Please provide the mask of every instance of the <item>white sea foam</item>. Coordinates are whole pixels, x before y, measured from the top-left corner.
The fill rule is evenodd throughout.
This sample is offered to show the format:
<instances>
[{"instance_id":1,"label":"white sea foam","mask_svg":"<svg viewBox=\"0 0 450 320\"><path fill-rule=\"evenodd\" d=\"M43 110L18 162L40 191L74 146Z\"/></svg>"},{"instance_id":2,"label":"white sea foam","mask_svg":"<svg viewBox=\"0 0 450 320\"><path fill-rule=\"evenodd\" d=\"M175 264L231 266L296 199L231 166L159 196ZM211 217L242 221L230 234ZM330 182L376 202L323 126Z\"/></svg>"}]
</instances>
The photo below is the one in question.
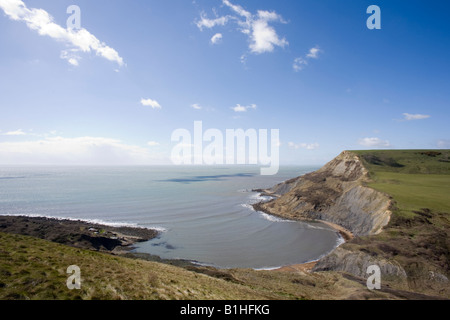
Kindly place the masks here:
<instances>
[{"instance_id":1,"label":"white sea foam","mask_svg":"<svg viewBox=\"0 0 450 320\"><path fill-rule=\"evenodd\" d=\"M249 199L248 203L241 204L241 206L254 212L257 212L262 218L271 222L294 222L291 220L285 219L268 214L260 211L256 211L253 206L254 204L262 202L266 202L271 200L275 198L275 197L263 195L260 193L253 193L249 198Z\"/></svg>"},{"instance_id":2,"label":"white sea foam","mask_svg":"<svg viewBox=\"0 0 450 320\"><path fill-rule=\"evenodd\" d=\"M261 202L267 202L275 198L275 197L270 196L266 195L262 195L261 193L255 193L249 197L251 202L253 204Z\"/></svg>"},{"instance_id":3,"label":"white sea foam","mask_svg":"<svg viewBox=\"0 0 450 320\"><path fill-rule=\"evenodd\" d=\"M335 249L338 247L342 246L341 245L346 243L345 239L339 234L339 236L337 240L337 244Z\"/></svg>"},{"instance_id":4,"label":"white sea foam","mask_svg":"<svg viewBox=\"0 0 450 320\"><path fill-rule=\"evenodd\" d=\"M252 211L256 211L255 210L251 204L241 204L241 206Z\"/></svg>"},{"instance_id":5,"label":"white sea foam","mask_svg":"<svg viewBox=\"0 0 450 320\"><path fill-rule=\"evenodd\" d=\"M279 269L283 267L284 266L279 266L277 267L269 267L255 268L252 270L259 271L271 271Z\"/></svg>"},{"instance_id":6,"label":"white sea foam","mask_svg":"<svg viewBox=\"0 0 450 320\"><path fill-rule=\"evenodd\" d=\"M263 212L258 211L261 217L269 221L274 222L294 222L294 221L286 219L285 219L268 214L267 214Z\"/></svg>"},{"instance_id":7,"label":"white sea foam","mask_svg":"<svg viewBox=\"0 0 450 320\"><path fill-rule=\"evenodd\" d=\"M64 221L62 220L74 221L78 221L87 223L107 226L114 227L128 227L140 229L147 229L154 230L160 232L165 232L169 231L164 227L156 226L144 227L134 223L120 222L115 222L107 221L99 219L84 219L69 217L59 217L47 215L29 214L0 214L0 216L10 216L21 217L40 218L44 218L57 220Z\"/></svg>"},{"instance_id":8,"label":"white sea foam","mask_svg":"<svg viewBox=\"0 0 450 320\"><path fill-rule=\"evenodd\" d=\"M268 214L260 211L256 211L253 206L254 205L248 204L241 204L241 206L247 209L257 213L264 219L271 222L294 222L291 220L285 219Z\"/></svg>"}]
</instances>

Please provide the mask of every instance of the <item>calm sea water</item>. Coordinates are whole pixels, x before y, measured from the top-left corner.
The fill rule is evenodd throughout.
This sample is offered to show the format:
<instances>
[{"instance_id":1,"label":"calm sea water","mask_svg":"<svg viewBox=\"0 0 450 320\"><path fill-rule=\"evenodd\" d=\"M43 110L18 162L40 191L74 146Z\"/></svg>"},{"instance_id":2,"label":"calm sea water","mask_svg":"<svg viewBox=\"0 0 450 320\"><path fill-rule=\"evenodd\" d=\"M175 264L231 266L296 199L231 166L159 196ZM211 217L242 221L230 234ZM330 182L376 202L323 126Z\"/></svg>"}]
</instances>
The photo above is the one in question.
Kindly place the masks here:
<instances>
[{"instance_id":1,"label":"calm sea water","mask_svg":"<svg viewBox=\"0 0 450 320\"><path fill-rule=\"evenodd\" d=\"M277 176L261 176L257 167L240 166L220 167L197 167L154 166L144 167L0 167L0 215L32 215L79 219L114 224L129 224L161 230L160 237L138 245L136 251L154 254L166 258L186 259L218 267L273 268L284 265L307 262L316 259L332 250L341 240L334 230L323 224L286 221L253 210L249 204L262 200L258 194L250 191L256 188L266 188L286 180L317 169L312 167L283 167Z\"/></svg>"}]
</instances>

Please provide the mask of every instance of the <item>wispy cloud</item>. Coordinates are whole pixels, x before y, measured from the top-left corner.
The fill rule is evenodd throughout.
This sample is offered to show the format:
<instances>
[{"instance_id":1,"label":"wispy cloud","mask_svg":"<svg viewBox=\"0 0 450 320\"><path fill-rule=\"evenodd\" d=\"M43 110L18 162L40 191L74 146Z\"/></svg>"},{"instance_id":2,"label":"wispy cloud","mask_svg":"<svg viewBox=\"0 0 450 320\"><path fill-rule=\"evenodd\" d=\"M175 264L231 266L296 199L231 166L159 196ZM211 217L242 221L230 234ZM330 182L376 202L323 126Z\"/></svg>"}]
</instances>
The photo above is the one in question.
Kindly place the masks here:
<instances>
[{"instance_id":1,"label":"wispy cloud","mask_svg":"<svg viewBox=\"0 0 450 320\"><path fill-rule=\"evenodd\" d=\"M275 12L271 11L258 10L256 13L252 13L244 9L242 6L232 3L228 0L222 0L222 3L232 11L235 15L227 15L208 20L204 12L196 23L197 27L201 30L205 28L209 29L218 26L223 26L231 21L236 23L240 32L248 36L249 40L249 48L251 53L260 54L274 51L275 47L284 47L289 44L287 40L278 35L274 27L269 24L272 22L286 23L280 15Z\"/></svg>"},{"instance_id":2,"label":"wispy cloud","mask_svg":"<svg viewBox=\"0 0 450 320\"><path fill-rule=\"evenodd\" d=\"M77 49L73 49L71 50L65 50L61 51L60 58L66 60L67 60L68 63L74 66L79 66L79 62L81 59L81 58L77 52L79 51Z\"/></svg>"},{"instance_id":3,"label":"wispy cloud","mask_svg":"<svg viewBox=\"0 0 450 320\"><path fill-rule=\"evenodd\" d=\"M437 142L437 146L442 149L446 149L450 148L450 139L442 139Z\"/></svg>"},{"instance_id":4,"label":"wispy cloud","mask_svg":"<svg viewBox=\"0 0 450 320\"><path fill-rule=\"evenodd\" d=\"M308 53L303 57L299 57L294 59L293 68L295 72L297 72L301 71L309 64L308 60L313 59L318 59L319 57L319 53L323 52L322 51L318 46L315 47L310 49Z\"/></svg>"},{"instance_id":5,"label":"wispy cloud","mask_svg":"<svg viewBox=\"0 0 450 320\"><path fill-rule=\"evenodd\" d=\"M257 108L258 107L254 104L247 106L243 106L239 104L235 105L237 106L230 108L235 112L241 113L243 112L247 112L249 110L256 110Z\"/></svg>"},{"instance_id":6,"label":"wispy cloud","mask_svg":"<svg viewBox=\"0 0 450 320\"><path fill-rule=\"evenodd\" d=\"M300 57L299 57L294 60L293 67L294 71L298 72L304 69L308 64L308 63L304 58Z\"/></svg>"},{"instance_id":7,"label":"wispy cloud","mask_svg":"<svg viewBox=\"0 0 450 320\"><path fill-rule=\"evenodd\" d=\"M301 149L314 150L319 148L321 146L317 143L310 143L312 144L303 143L297 144L293 142L289 142L288 145L289 148L294 149Z\"/></svg>"},{"instance_id":8,"label":"wispy cloud","mask_svg":"<svg viewBox=\"0 0 450 320\"><path fill-rule=\"evenodd\" d=\"M209 19L207 18L205 13L202 13L201 16L200 21L199 19L196 23L197 27L201 30L204 28L210 29L216 26L223 26L229 21L230 17L228 16L224 16L213 19Z\"/></svg>"},{"instance_id":9,"label":"wispy cloud","mask_svg":"<svg viewBox=\"0 0 450 320\"><path fill-rule=\"evenodd\" d=\"M194 104L192 104L191 107L192 108L196 110L201 110L202 108L203 107L196 103Z\"/></svg>"},{"instance_id":10,"label":"wispy cloud","mask_svg":"<svg viewBox=\"0 0 450 320\"><path fill-rule=\"evenodd\" d=\"M25 22L28 27L32 30L37 31L39 35L48 36L55 40L63 42L70 47L71 52L95 52L97 56L100 56L110 61L115 62L121 66L125 63L116 50L108 46L99 40L92 34L84 28L78 30L65 28L55 23L53 17L46 11L42 9L28 8L24 2L20 0L0 0L0 7L10 19L17 21ZM70 57L63 51L61 58L67 60L71 65L76 66L80 60L74 57Z\"/></svg>"},{"instance_id":11,"label":"wispy cloud","mask_svg":"<svg viewBox=\"0 0 450 320\"><path fill-rule=\"evenodd\" d=\"M20 130L5 132L7 133L3 133L3 135L10 136L23 136L27 134L21 129L18 129Z\"/></svg>"},{"instance_id":12,"label":"wispy cloud","mask_svg":"<svg viewBox=\"0 0 450 320\"><path fill-rule=\"evenodd\" d=\"M319 54L321 51L319 47L317 46L315 47L310 49L309 53L306 56L307 58L316 59L318 58Z\"/></svg>"},{"instance_id":13,"label":"wispy cloud","mask_svg":"<svg viewBox=\"0 0 450 320\"><path fill-rule=\"evenodd\" d=\"M162 109L161 105L155 100L149 99L141 99L140 103L144 106L148 106L154 109Z\"/></svg>"},{"instance_id":14,"label":"wispy cloud","mask_svg":"<svg viewBox=\"0 0 450 320\"><path fill-rule=\"evenodd\" d=\"M358 141L359 145L366 147L385 148L391 147L391 145L389 141L380 139L381 138L365 138L361 139Z\"/></svg>"},{"instance_id":15,"label":"wispy cloud","mask_svg":"<svg viewBox=\"0 0 450 320\"><path fill-rule=\"evenodd\" d=\"M150 141L146 144L151 147L159 146L161 144L155 141Z\"/></svg>"},{"instance_id":16,"label":"wispy cloud","mask_svg":"<svg viewBox=\"0 0 450 320\"><path fill-rule=\"evenodd\" d=\"M431 117L430 115L419 114L415 114L403 113L404 119L404 120L408 121L419 120L427 119Z\"/></svg>"},{"instance_id":17,"label":"wispy cloud","mask_svg":"<svg viewBox=\"0 0 450 320\"><path fill-rule=\"evenodd\" d=\"M163 155L152 153L148 148L127 144L119 140L100 137L79 137L75 138L53 137L46 137L48 138L33 141L13 142L0 142L0 163L5 164L36 164L85 165L116 165L149 164L158 162L162 162Z\"/></svg>"},{"instance_id":18,"label":"wispy cloud","mask_svg":"<svg viewBox=\"0 0 450 320\"><path fill-rule=\"evenodd\" d=\"M220 33L216 33L211 39L211 43L213 44L217 44L220 43L223 37L224 36Z\"/></svg>"}]
</instances>

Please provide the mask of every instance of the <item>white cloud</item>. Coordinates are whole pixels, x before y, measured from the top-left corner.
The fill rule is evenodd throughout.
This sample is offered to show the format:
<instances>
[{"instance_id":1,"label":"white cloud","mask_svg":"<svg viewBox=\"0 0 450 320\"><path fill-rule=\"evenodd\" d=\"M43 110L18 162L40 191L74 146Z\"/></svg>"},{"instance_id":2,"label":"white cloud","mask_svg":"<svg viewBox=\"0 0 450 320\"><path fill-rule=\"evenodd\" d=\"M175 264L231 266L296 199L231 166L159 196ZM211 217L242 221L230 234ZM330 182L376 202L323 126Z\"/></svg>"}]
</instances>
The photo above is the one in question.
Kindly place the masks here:
<instances>
[{"instance_id":1,"label":"white cloud","mask_svg":"<svg viewBox=\"0 0 450 320\"><path fill-rule=\"evenodd\" d=\"M409 121L416 120L420 120L427 119L431 117L430 115L416 114L403 113L404 119L404 120Z\"/></svg>"},{"instance_id":2,"label":"white cloud","mask_svg":"<svg viewBox=\"0 0 450 320\"><path fill-rule=\"evenodd\" d=\"M154 141L150 141L146 144L151 147L159 146L160 144L158 142Z\"/></svg>"},{"instance_id":3,"label":"white cloud","mask_svg":"<svg viewBox=\"0 0 450 320\"><path fill-rule=\"evenodd\" d=\"M201 16L200 20L196 22L197 27L201 30L203 30L203 28L208 28L208 29L212 28L216 26L223 26L229 21L229 17L228 16L224 16L214 19L209 19L204 15L206 14L202 13Z\"/></svg>"},{"instance_id":4,"label":"white cloud","mask_svg":"<svg viewBox=\"0 0 450 320\"><path fill-rule=\"evenodd\" d=\"M308 63L304 58L300 57L294 60L294 64L293 65L294 71L298 72L304 69L304 67L308 65Z\"/></svg>"},{"instance_id":5,"label":"white cloud","mask_svg":"<svg viewBox=\"0 0 450 320\"><path fill-rule=\"evenodd\" d=\"M247 60L247 56L248 55L245 54L241 55L240 60L241 63L245 65Z\"/></svg>"},{"instance_id":6,"label":"white cloud","mask_svg":"<svg viewBox=\"0 0 450 320\"><path fill-rule=\"evenodd\" d=\"M79 64L78 60L74 59L75 58L71 58L68 60L69 64L70 64L74 66L78 66Z\"/></svg>"},{"instance_id":7,"label":"white cloud","mask_svg":"<svg viewBox=\"0 0 450 320\"><path fill-rule=\"evenodd\" d=\"M78 50L71 50L63 50L60 55L60 58L68 61L68 63L74 66L78 66L79 64L79 60L82 58L76 53L77 51Z\"/></svg>"},{"instance_id":8,"label":"white cloud","mask_svg":"<svg viewBox=\"0 0 450 320\"><path fill-rule=\"evenodd\" d=\"M89 52L93 51L98 55L110 61L115 62L122 66L124 65L123 59L119 56L118 52L99 40L87 30L83 28L78 30L72 29L66 29L55 23L53 17L46 11L42 9L28 8L24 2L20 0L0 0L0 7L12 20L25 22L28 27L43 36L48 36L58 41L64 42L67 45L73 47L70 49L74 52ZM71 57L66 60L73 65L78 64L78 59Z\"/></svg>"},{"instance_id":9,"label":"white cloud","mask_svg":"<svg viewBox=\"0 0 450 320\"><path fill-rule=\"evenodd\" d=\"M252 14L244 9L239 5L235 5L233 4L228 0L223 0L223 2L226 6L230 7L233 11L239 15L244 17L247 19L251 19Z\"/></svg>"},{"instance_id":10,"label":"white cloud","mask_svg":"<svg viewBox=\"0 0 450 320\"><path fill-rule=\"evenodd\" d=\"M315 59L317 59L319 54L321 51L318 46L315 47L310 49L309 53L305 56L308 58Z\"/></svg>"},{"instance_id":11,"label":"white cloud","mask_svg":"<svg viewBox=\"0 0 450 320\"><path fill-rule=\"evenodd\" d=\"M288 145L289 148L294 149L299 149L301 148L309 150L314 150L319 148L321 146L317 143L314 143L310 144L304 143L296 144L292 142L289 142Z\"/></svg>"},{"instance_id":12,"label":"white cloud","mask_svg":"<svg viewBox=\"0 0 450 320\"><path fill-rule=\"evenodd\" d=\"M368 147L380 147L378 148L387 147L391 147L391 146L390 142L386 140L382 140L379 138L363 138L362 140L361 138L358 142L361 146Z\"/></svg>"},{"instance_id":13,"label":"white cloud","mask_svg":"<svg viewBox=\"0 0 450 320\"><path fill-rule=\"evenodd\" d=\"M247 106L243 106L239 104L238 103L235 107L231 108L233 111L238 112L247 112L247 111L252 109L255 110L257 109L257 106L254 104Z\"/></svg>"},{"instance_id":14,"label":"white cloud","mask_svg":"<svg viewBox=\"0 0 450 320\"><path fill-rule=\"evenodd\" d=\"M0 142L0 164L34 164L38 165L47 164L72 165L123 165L146 164L161 163L165 157L160 154L151 153L148 148L126 144L119 140L99 137L80 137L74 138L52 137L48 137L40 140L19 142Z\"/></svg>"},{"instance_id":15,"label":"white cloud","mask_svg":"<svg viewBox=\"0 0 450 320\"><path fill-rule=\"evenodd\" d=\"M319 52L323 52L322 51L318 46L315 47L310 49L308 53L305 57L301 57L295 58L293 65L294 72L298 72L304 69L309 63L308 64L308 59L318 59Z\"/></svg>"},{"instance_id":16,"label":"white cloud","mask_svg":"<svg viewBox=\"0 0 450 320\"><path fill-rule=\"evenodd\" d=\"M437 146L442 149L449 149L450 147L450 139L442 139L437 142Z\"/></svg>"},{"instance_id":17,"label":"white cloud","mask_svg":"<svg viewBox=\"0 0 450 320\"><path fill-rule=\"evenodd\" d=\"M285 47L289 42L284 38L280 38L276 31L268 22L275 22L286 23L281 16L274 12L258 10L256 14L253 14L239 5L232 4L229 0L223 0L223 4L230 9L236 15L229 15L220 17L213 19L208 19L202 12L200 20L196 22L199 29L216 27L218 25L223 26L230 21L235 21L238 26L238 30L249 37L249 48L251 53L259 54L267 52L271 52L277 47Z\"/></svg>"},{"instance_id":18,"label":"white cloud","mask_svg":"<svg viewBox=\"0 0 450 320\"><path fill-rule=\"evenodd\" d=\"M272 52L275 46L283 47L289 44L285 38L280 39L276 32L274 28L267 23L270 21L282 21L280 16L274 13L270 13L266 11L258 11L258 19L251 21L251 41L250 48L252 53L260 54L266 52Z\"/></svg>"},{"instance_id":19,"label":"white cloud","mask_svg":"<svg viewBox=\"0 0 450 320\"><path fill-rule=\"evenodd\" d=\"M27 134L21 129L14 131L10 131L3 134L3 135L10 136L22 136Z\"/></svg>"},{"instance_id":20,"label":"white cloud","mask_svg":"<svg viewBox=\"0 0 450 320\"><path fill-rule=\"evenodd\" d=\"M141 99L141 104L144 106L149 106L153 108L154 109L160 109L162 108L160 104L155 100L149 99Z\"/></svg>"},{"instance_id":21,"label":"white cloud","mask_svg":"<svg viewBox=\"0 0 450 320\"><path fill-rule=\"evenodd\" d=\"M199 110L203 109L201 108L203 107L198 104L192 104L191 107L194 109Z\"/></svg>"},{"instance_id":22,"label":"white cloud","mask_svg":"<svg viewBox=\"0 0 450 320\"><path fill-rule=\"evenodd\" d=\"M216 33L211 39L211 43L213 44L217 44L222 40L223 36L221 33Z\"/></svg>"}]
</instances>

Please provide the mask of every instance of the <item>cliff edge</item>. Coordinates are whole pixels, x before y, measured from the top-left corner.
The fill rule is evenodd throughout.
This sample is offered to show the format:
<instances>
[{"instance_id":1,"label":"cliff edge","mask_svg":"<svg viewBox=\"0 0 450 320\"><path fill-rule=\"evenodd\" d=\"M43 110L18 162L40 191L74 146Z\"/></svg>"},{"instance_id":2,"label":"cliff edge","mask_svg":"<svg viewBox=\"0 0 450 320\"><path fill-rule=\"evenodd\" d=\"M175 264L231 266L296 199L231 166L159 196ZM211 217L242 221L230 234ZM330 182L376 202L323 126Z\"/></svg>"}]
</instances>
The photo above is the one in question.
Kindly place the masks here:
<instances>
[{"instance_id":1,"label":"cliff edge","mask_svg":"<svg viewBox=\"0 0 450 320\"><path fill-rule=\"evenodd\" d=\"M265 193L277 197L272 201L256 205L256 209L278 216L295 220L321 220L336 224L350 231L356 236L374 235L380 233L389 222L391 214L391 198L385 194L365 186L365 183L369 181L368 171L364 166L358 155L348 151L344 151L338 156L319 170L280 184L268 190L264 190Z\"/></svg>"}]
</instances>

